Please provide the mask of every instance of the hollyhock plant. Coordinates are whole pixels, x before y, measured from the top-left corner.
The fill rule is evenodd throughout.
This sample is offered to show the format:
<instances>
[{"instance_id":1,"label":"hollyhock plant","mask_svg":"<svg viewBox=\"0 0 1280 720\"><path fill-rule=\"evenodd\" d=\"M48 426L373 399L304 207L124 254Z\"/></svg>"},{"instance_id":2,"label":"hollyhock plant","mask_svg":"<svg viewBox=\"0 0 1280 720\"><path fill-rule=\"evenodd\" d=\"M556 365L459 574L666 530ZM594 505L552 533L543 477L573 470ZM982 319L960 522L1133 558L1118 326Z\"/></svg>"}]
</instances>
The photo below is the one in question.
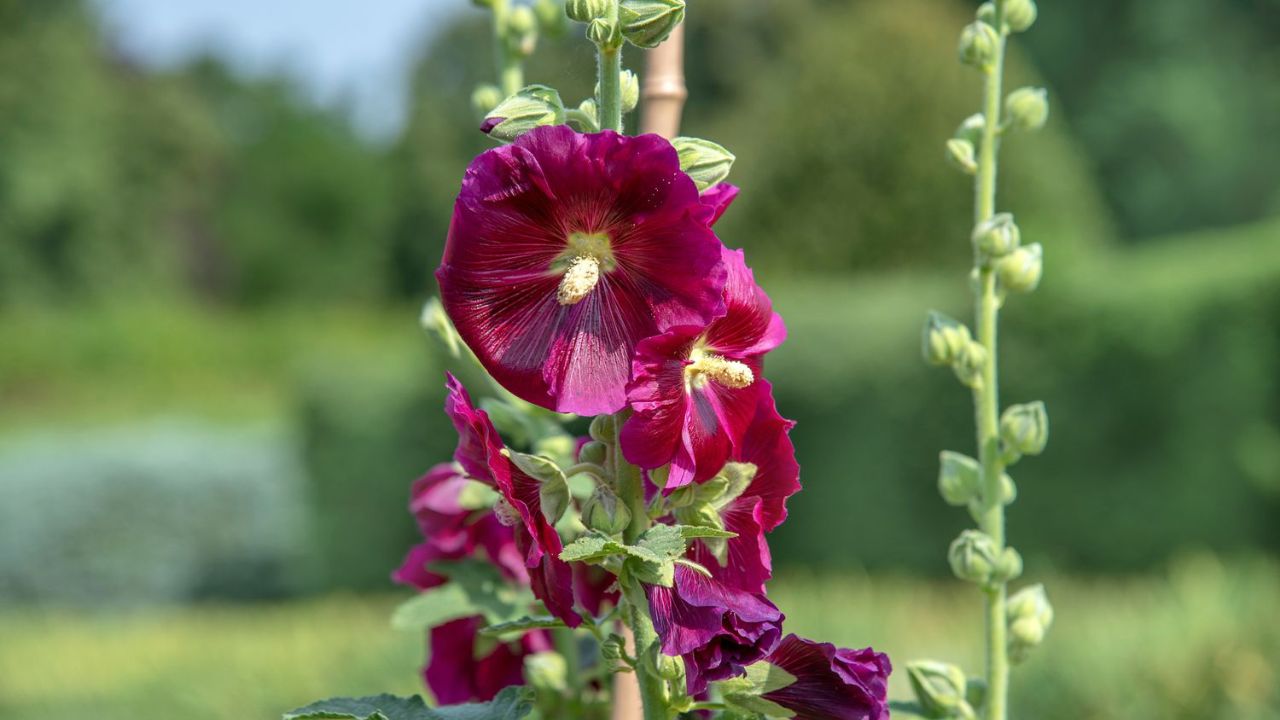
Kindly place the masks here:
<instances>
[{"instance_id":1,"label":"hollyhock plant","mask_svg":"<svg viewBox=\"0 0 1280 720\"><path fill-rule=\"evenodd\" d=\"M446 410L459 434L459 443L455 458L475 479L495 486L501 497L495 509L499 521L513 528L516 547L524 557L534 595L544 602L549 610L572 628L580 624L581 618L573 609L573 570L558 557L563 547L560 537L542 511L540 482L523 471L511 460L496 429L484 411L475 408L467 391L451 373L447 378Z\"/></svg>"},{"instance_id":2,"label":"hollyhock plant","mask_svg":"<svg viewBox=\"0 0 1280 720\"><path fill-rule=\"evenodd\" d=\"M741 189L731 184L722 182L703 191L700 196L700 201L712 211L709 224L714 225L723 215L738 196Z\"/></svg>"},{"instance_id":3,"label":"hollyhock plant","mask_svg":"<svg viewBox=\"0 0 1280 720\"><path fill-rule=\"evenodd\" d=\"M516 396L555 411L591 415L616 412L625 405L632 353L639 341L677 325L703 325L724 309L720 295L724 280L719 241L708 227L713 210L701 203L694 183L681 169L676 152L668 141L653 135L630 137L609 131L584 135L564 126L546 126L528 132L512 144L485 152L468 167L455 207L442 264L437 272L444 306L460 334L490 374Z\"/></svg>"},{"instance_id":4,"label":"hollyhock plant","mask_svg":"<svg viewBox=\"0 0 1280 720\"><path fill-rule=\"evenodd\" d=\"M886 698L888 676L892 669L888 657L869 648L861 650L838 649L833 644L813 642L790 634L768 656L768 662L781 668L796 678L793 684L765 693L762 697L793 712L795 720L887 720L889 715Z\"/></svg>"},{"instance_id":5,"label":"hollyhock plant","mask_svg":"<svg viewBox=\"0 0 1280 720\"><path fill-rule=\"evenodd\" d=\"M767 656L780 639L783 614L764 595L734 590L687 567L680 566L675 569L673 588L647 584L645 588L654 627L660 639L662 653L683 658L688 692L692 695L703 693L711 681L727 679L742 673L746 667Z\"/></svg>"},{"instance_id":6,"label":"hollyhock plant","mask_svg":"<svg viewBox=\"0 0 1280 720\"><path fill-rule=\"evenodd\" d=\"M757 404L769 400L769 387L761 377L764 354L782 344L786 334L784 323L746 265L742 251L722 250L727 277L724 287L725 314L707 324L675 326L663 334L643 340L637 347L627 398L634 413L622 429L621 444L627 460L649 470L670 464L666 490L704 481L717 474L734 451L755 414Z\"/></svg>"},{"instance_id":7,"label":"hollyhock plant","mask_svg":"<svg viewBox=\"0 0 1280 720\"><path fill-rule=\"evenodd\" d=\"M424 681L438 702L445 705L490 700L505 687L524 684L524 658L531 653L546 651L552 649L552 640L545 631L535 631L527 633L517 641L497 643L492 649L481 657L476 657L478 634L484 625L482 617L475 616L454 620L432 629L430 633L431 658L423 671Z\"/></svg>"}]
</instances>

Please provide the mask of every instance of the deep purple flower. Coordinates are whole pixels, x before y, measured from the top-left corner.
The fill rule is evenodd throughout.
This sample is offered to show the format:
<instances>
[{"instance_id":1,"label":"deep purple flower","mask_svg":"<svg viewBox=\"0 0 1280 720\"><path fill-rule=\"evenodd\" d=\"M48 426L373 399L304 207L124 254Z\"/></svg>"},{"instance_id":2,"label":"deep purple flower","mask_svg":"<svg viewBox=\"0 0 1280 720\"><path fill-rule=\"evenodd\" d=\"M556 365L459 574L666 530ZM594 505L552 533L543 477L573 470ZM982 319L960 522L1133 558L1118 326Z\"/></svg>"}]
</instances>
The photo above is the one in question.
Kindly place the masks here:
<instances>
[{"instance_id":1,"label":"deep purple flower","mask_svg":"<svg viewBox=\"0 0 1280 720\"><path fill-rule=\"evenodd\" d=\"M723 215L739 194L740 190L737 186L722 182L702 192L700 196L701 202L713 211L709 224L714 225Z\"/></svg>"},{"instance_id":2,"label":"deep purple flower","mask_svg":"<svg viewBox=\"0 0 1280 720\"><path fill-rule=\"evenodd\" d=\"M423 672L425 682L440 705L490 701L503 688L524 683L523 667L525 655L552 649L552 642L545 631L529 632L517 641L499 643L483 657L476 658L478 632L484 625L483 618L477 616L455 620L432 629L430 635L430 658Z\"/></svg>"},{"instance_id":3,"label":"deep purple flower","mask_svg":"<svg viewBox=\"0 0 1280 720\"><path fill-rule=\"evenodd\" d=\"M763 355L784 342L786 329L766 294L756 284L740 250L734 251L723 250L727 276L724 291L726 314L707 325L681 325L639 343L633 365L633 378L627 388L628 401L634 412L622 429L621 442L626 460L649 470L671 463L666 490L709 479L724 467L754 416L757 404L768 397L769 387L761 378Z\"/></svg>"},{"instance_id":4,"label":"deep purple flower","mask_svg":"<svg viewBox=\"0 0 1280 720\"><path fill-rule=\"evenodd\" d=\"M860 650L838 649L833 644L812 642L793 635L787 636L768 657L768 662L780 667L797 678L793 684L766 694L764 698L795 712L795 720L888 720L889 712L886 702L887 683L891 665L888 657L869 648Z\"/></svg>"},{"instance_id":5,"label":"deep purple flower","mask_svg":"<svg viewBox=\"0 0 1280 720\"><path fill-rule=\"evenodd\" d=\"M495 510L498 519L513 530L515 543L528 570L530 584L535 596L544 602L550 612L571 627L579 625L582 619L573 609L573 575L571 567L558 557L563 548L559 534L542 513L539 481L520 470L503 451L504 446L496 429L485 412L474 407L466 390L456 378L449 373L447 380L446 410L460 436L455 458L472 479L491 484L502 496Z\"/></svg>"},{"instance_id":6,"label":"deep purple flower","mask_svg":"<svg viewBox=\"0 0 1280 720\"><path fill-rule=\"evenodd\" d=\"M800 490L799 467L789 433L794 423L781 417L766 386L765 399L757 404L756 413L731 459L754 464L758 471L743 493L719 509L725 529L738 535L725 541L727 549L723 565L704 541L695 541L690 547L690 558L712 571L717 580L731 587L748 592L763 593L765 582L772 576L770 551L764 536L783 522L787 514L785 500Z\"/></svg>"},{"instance_id":7,"label":"deep purple flower","mask_svg":"<svg viewBox=\"0 0 1280 720\"><path fill-rule=\"evenodd\" d=\"M780 639L783 615L764 595L735 590L684 566L676 566L674 587L645 586L654 625L660 639L662 652L670 656L680 656L684 659L688 691L692 694L702 693L710 682L740 675L745 668L768 655Z\"/></svg>"},{"instance_id":8,"label":"deep purple flower","mask_svg":"<svg viewBox=\"0 0 1280 720\"><path fill-rule=\"evenodd\" d=\"M677 154L669 142L655 135L628 137L609 131L584 135L564 126L545 126L526 133L513 143L481 154L468 168L455 207L442 265L437 272L444 305L460 334L492 376L518 397L557 411L596 416L623 408L632 352L639 341L678 325L704 325L723 310L721 244L708 227L714 209L702 204L693 181L680 170Z\"/></svg>"}]
</instances>

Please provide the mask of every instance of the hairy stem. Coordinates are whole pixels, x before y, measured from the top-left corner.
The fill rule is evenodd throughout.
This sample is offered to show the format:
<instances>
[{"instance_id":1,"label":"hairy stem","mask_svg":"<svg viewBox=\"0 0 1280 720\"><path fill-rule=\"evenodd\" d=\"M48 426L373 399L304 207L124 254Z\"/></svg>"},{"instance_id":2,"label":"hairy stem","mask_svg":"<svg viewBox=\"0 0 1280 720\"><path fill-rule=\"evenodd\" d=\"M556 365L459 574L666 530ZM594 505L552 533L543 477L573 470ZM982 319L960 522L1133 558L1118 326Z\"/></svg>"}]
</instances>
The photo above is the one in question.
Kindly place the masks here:
<instances>
[{"instance_id":1,"label":"hairy stem","mask_svg":"<svg viewBox=\"0 0 1280 720\"><path fill-rule=\"evenodd\" d=\"M987 360L974 393L977 442L982 473L983 503L979 526L1001 550L1005 544L1005 523L1001 484L1004 467L999 444L999 425L998 372L997 365L999 300L994 267L979 263L975 306L977 340L986 350ZM975 226L989 220L995 213L997 166L1005 35L1001 29L995 58L985 72L984 93L984 127L975 181ZM1006 585L1001 583L986 592L986 671L988 690L985 711L985 720L1006 720L1009 668L1006 633ZM996 28L1003 28L1003 0L995 0Z\"/></svg>"},{"instance_id":2,"label":"hairy stem","mask_svg":"<svg viewBox=\"0 0 1280 720\"><path fill-rule=\"evenodd\" d=\"M598 47L598 71L597 75L599 92L597 99L600 129L622 132L622 114L621 61L622 43L612 41ZM615 0L609 4L609 11L604 19L615 26L618 22L618 4Z\"/></svg>"}]
</instances>

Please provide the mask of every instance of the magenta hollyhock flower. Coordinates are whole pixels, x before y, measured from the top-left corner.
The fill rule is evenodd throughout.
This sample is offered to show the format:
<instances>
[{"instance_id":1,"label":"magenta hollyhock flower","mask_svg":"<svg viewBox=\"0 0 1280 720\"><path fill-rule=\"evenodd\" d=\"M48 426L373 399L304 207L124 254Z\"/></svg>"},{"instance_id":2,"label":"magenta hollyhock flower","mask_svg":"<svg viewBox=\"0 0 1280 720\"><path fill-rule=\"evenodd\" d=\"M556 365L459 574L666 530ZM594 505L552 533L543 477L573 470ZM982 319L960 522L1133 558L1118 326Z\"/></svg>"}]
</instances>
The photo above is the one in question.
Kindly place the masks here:
<instances>
[{"instance_id":1,"label":"magenta hollyhock flower","mask_svg":"<svg viewBox=\"0 0 1280 720\"><path fill-rule=\"evenodd\" d=\"M714 225L723 215L739 194L740 190L737 186L722 182L702 192L699 200L713 212L708 225Z\"/></svg>"},{"instance_id":2,"label":"magenta hollyhock flower","mask_svg":"<svg viewBox=\"0 0 1280 720\"><path fill-rule=\"evenodd\" d=\"M764 291L757 286L741 252L724 249L723 254L728 276L723 290L727 313L706 325L681 325L639 343L633 363L633 378L627 388L628 401L635 413L624 424L620 438L626 460L649 470L671 463L666 490L711 478L723 468L755 414L756 405L768 396L769 386L761 379L763 355L785 341L786 328Z\"/></svg>"},{"instance_id":3,"label":"magenta hollyhock flower","mask_svg":"<svg viewBox=\"0 0 1280 720\"><path fill-rule=\"evenodd\" d=\"M529 585L529 576L522 557L517 549L512 529L502 525L494 514L471 512L459 504L459 495L469 481L457 463L440 463L413 484L410 506L425 541L411 548L400 568L391 575L395 582L425 590L445 583L445 577L428 569L431 563L470 557L479 549L483 549L491 560L508 577L521 584Z\"/></svg>"},{"instance_id":4,"label":"magenta hollyhock flower","mask_svg":"<svg viewBox=\"0 0 1280 720\"><path fill-rule=\"evenodd\" d=\"M523 667L525 655L552 649L553 643L546 631L532 631L517 641L499 643L483 657L476 658L478 632L484 625L483 619L477 616L455 620L432 629L430 633L430 658L423 671L424 680L439 704L448 705L471 702L483 702L491 700L506 686L524 684Z\"/></svg>"},{"instance_id":5,"label":"magenta hollyhock flower","mask_svg":"<svg viewBox=\"0 0 1280 720\"><path fill-rule=\"evenodd\" d=\"M839 649L828 643L817 643L792 635L787 636L768 657L768 661L796 677L796 682L781 689L766 693L763 697L794 712L796 720L886 720L890 717L886 699L888 677L892 668L888 657L869 648L859 650Z\"/></svg>"},{"instance_id":6,"label":"magenta hollyhock flower","mask_svg":"<svg viewBox=\"0 0 1280 720\"><path fill-rule=\"evenodd\" d=\"M764 595L735 590L684 566L676 566L674 588L646 585L646 592L655 629L660 639L662 652L670 656L681 656L684 660L688 692L694 695L704 692L709 682L741 675L745 668L768 655L780 639L783 615Z\"/></svg>"},{"instance_id":7,"label":"magenta hollyhock flower","mask_svg":"<svg viewBox=\"0 0 1280 720\"><path fill-rule=\"evenodd\" d=\"M690 558L709 569L717 580L735 589L763 594L765 582L772 577L771 554L764 536L783 522L787 515L785 501L800 490L799 467L789 433L795 422L781 418L766 385L765 399L757 404L756 412L733 456L734 461L752 463L757 467L756 475L742 493L719 509L725 529L738 535L725 541L727 550L723 564L703 540L695 541L690 548Z\"/></svg>"},{"instance_id":8,"label":"magenta hollyhock flower","mask_svg":"<svg viewBox=\"0 0 1280 720\"><path fill-rule=\"evenodd\" d=\"M708 226L714 209L702 204L693 181L680 170L677 154L669 142L655 135L629 137L609 131L584 135L562 125L534 128L511 144L482 153L468 168L455 206L442 264L437 272L443 303L459 333L492 376L518 397L560 412L594 415L616 412L623 407L632 354L638 341L679 325L704 325L723 311L721 245Z\"/></svg>"},{"instance_id":9,"label":"magenta hollyhock flower","mask_svg":"<svg viewBox=\"0 0 1280 720\"><path fill-rule=\"evenodd\" d=\"M540 482L520 470L503 451L504 446L498 432L485 412L474 407L466 390L452 374L448 374L445 408L460 437L455 458L471 478L493 485L502 497L495 509L498 520L513 530L516 548L523 557L533 594L544 602L550 612L571 627L579 626L581 618L573 609L573 569L558 557L563 548L559 534L541 511Z\"/></svg>"}]
</instances>

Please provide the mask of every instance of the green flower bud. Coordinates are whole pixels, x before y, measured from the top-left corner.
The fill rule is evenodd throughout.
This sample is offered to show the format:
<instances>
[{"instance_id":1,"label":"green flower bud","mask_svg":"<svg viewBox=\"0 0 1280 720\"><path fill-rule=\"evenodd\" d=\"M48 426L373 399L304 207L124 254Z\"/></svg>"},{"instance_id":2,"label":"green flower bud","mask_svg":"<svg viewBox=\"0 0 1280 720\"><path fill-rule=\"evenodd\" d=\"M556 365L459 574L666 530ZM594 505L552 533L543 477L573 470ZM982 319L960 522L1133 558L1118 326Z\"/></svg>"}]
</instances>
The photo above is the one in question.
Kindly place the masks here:
<instances>
[{"instance_id":1,"label":"green flower bud","mask_svg":"<svg viewBox=\"0 0 1280 720\"><path fill-rule=\"evenodd\" d=\"M983 382L982 376L988 360L988 354L984 346L972 341L965 346L963 351L953 364L953 370L956 376L964 385L973 389L981 389Z\"/></svg>"},{"instance_id":2,"label":"green flower bud","mask_svg":"<svg viewBox=\"0 0 1280 720\"><path fill-rule=\"evenodd\" d=\"M980 68L988 68L994 60L1000 42L1000 38L996 30L991 26L983 22L974 22L963 28L958 49L959 59L965 64Z\"/></svg>"},{"instance_id":3,"label":"green flower bud","mask_svg":"<svg viewBox=\"0 0 1280 720\"><path fill-rule=\"evenodd\" d=\"M993 540L983 532L976 530L965 530L954 540L949 549L948 558L954 574L960 579L984 585L989 583L997 563L998 552Z\"/></svg>"},{"instance_id":4,"label":"green flower bud","mask_svg":"<svg viewBox=\"0 0 1280 720\"><path fill-rule=\"evenodd\" d=\"M955 320L939 312L929 311L922 335L922 349L924 358L929 364L941 366L955 364L964 353L971 342L971 336L967 327Z\"/></svg>"},{"instance_id":5,"label":"green flower bud","mask_svg":"<svg viewBox=\"0 0 1280 720\"><path fill-rule=\"evenodd\" d=\"M682 658L678 656L669 656L663 653L657 653L657 657L655 662L657 674L664 679L670 681L684 681L685 673L685 667Z\"/></svg>"},{"instance_id":6,"label":"green flower bud","mask_svg":"<svg viewBox=\"0 0 1280 720\"><path fill-rule=\"evenodd\" d=\"M623 112L631 112L638 106L640 89L638 77L632 71L623 69L620 74L620 82ZM600 93L600 87L597 82L594 92L597 97ZM595 105L593 100L591 109L594 116Z\"/></svg>"},{"instance_id":7,"label":"green flower bud","mask_svg":"<svg viewBox=\"0 0 1280 720\"><path fill-rule=\"evenodd\" d=\"M620 0L619 14L623 34L630 43L644 48L653 48L663 42L683 19L685 14L685 0Z\"/></svg>"},{"instance_id":8,"label":"green flower bud","mask_svg":"<svg viewBox=\"0 0 1280 720\"><path fill-rule=\"evenodd\" d=\"M956 666L947 663L926 660L909 662L906 667L908 678L918 703L925 711L926 717L947 718L973 718L974 713L966 698L966 678L962 670Z\"/></svg>"},{"instance_id":9,"label":"green flower bud","mask_svg":"<svg viewBox=\"0 0 1280 720\"><path fill-rule=\"evenodd\" d=\"M699 191L706 190L722 181L727 177L736 158L733 154L719 144L703 139L687 137L676 137L671 142L677 151L679 157L681 169L693 179Z\"/></svg>"},{"instance_id":10,"label":"green flower bud","mask_svg":"<svg viewBox=\"0 0 1280 720\"><path fill-rule=\"evenodd\" d=\"M503 98L500 90L496 86L489 84L483 84L476 87L471 96L471 102L473 109L477 115L483 118L499 104Z\"/></svg>"},{"instance_id":11,"label":"green flower bud","mask_svg":"<svg viewBox=\"0 0 1280 720\"><path fill-rule=\"evenodd\" d=\"M1038 130L1046 124L1049 112L1049 107L1046 90L1042 88L1024 87L1011 92L1005 99L1005 111L1011 127L1017 130Z\"/></svg>"},{"instance_id":12,"label":"green flower bud","mask_svg":"<svg viewBox=\"0 0 1280 720\"><path fill-rule=\"evenodd\" d=\"M972 235L972 240L975 246L983 255L993 258L998 258L1009 254L1019 246L1020 240L1020 231L1011 214L1007 213L998 213L975 228Z\"/></svg>"},{"instance_id":13,"label":"green flower bud","mask_svg":"<svg viewBox=\"0 0 1280 720\"><path fill-rule=\"evenodd\" d=\"M992 582L1003 583L1015 579L1022 574L1023 562L1021 555L1013 547L1007 547L1000 553L992 572Z\"/></svg>"},{"instance_id":14,"label":"green flower bud","mask_svg":"<svg viewBox=\"0 0 1280 720\"><path fill-rule=\"evenodd\" d=\"M994 28L996 25L996 10L993 2L984 2L978 9L976 13L976 19Z\"/></svg>"},{"instance_id":15,"label":"green flower bud","mask_svg":"<svg viewBox=\"0 0 1280 720\"><path fill-rule=\"evenodd\" d=\"M938 482L940 494L949 505L964 506L979 496L981 483L980 474L980 467L977 461L965 455L949 451L943 451L940 456L940 468Z\"/></svg>"},{"instance_id":16,"label":"green flower bud","mask_svg":"<svg viewBox=\"0 0 1280 720\"><path fill-rule=\"evenodd\" d=\"M617 431L614 417L610 415L599 415L592 419L589 428L589 434L591 438L598 442L611 445L617 442Z\"/></svg>"},{"instance_id":17,"label":"green flower bud","mask_svg":"<svg viewBox=\"0 0 1280 720\"><path fill-rule=\"evenodd\" d=\"M976 148L980 146L982 141L985 125L984 115L980 113L975 113L964 120L954 133L953 137L957 139L966 140Z\"/></svg>"},{"instance_id":18,"label":"green flower bud","mask_svg":"<svg viewBox=\"0 0 1280 720\"><path fill-rule=\"evenodd\" d=\"M1036 290L1041 279L1043 268L1043 251L1040 243L1034 243L1019 248L1000 260L996 267L997 275L1003 288L1015 292L1027 293Z\"/></svg>"},{"instance_id":19,"label":"green flower bud","mask_svg":"<svg viewBox=\"0 0 1280 720\"><path fill-rule=\"evenodd\" d=\"M1024 455L1039 455L1046 447L1049 435L1049 423L1046 410L1043 402L1038 401L1032 403L1009 406L1003 413L1000 420L1000 432L1002 441L1009 447Z\"/></svg>"},{"instance_id":20,"label":"green flower bud","mask_svg":"<svg viewBox=\"0 0 1280 720\"><path fill-rule=\"evenodd\" d=\"M1017 488L1012 478L1007 473L1001 475L1001 503L1007 506L1011 504L1017 499Z\"/></svg>"},{"instance_id":21,"label":"green flower bud","mask_svg":"<svg viewBox=\"0 0 1280 720\"><path fill-rule=\"evenodd\" d=\"M1016 663L1025 660L1029 653L1042 642L1054 619L1054 612L1045 592L1043 585L1037 584L1023 589L1009 597L1007 608L1007 614L1009 626L1009 655Z\"/></svg>"},{"instance_id":22,"label":"green flower bud","mask_svg":"<svg viewBox=\"0 0 1280 720\"><path fill-rule=\"evenodd\" d=\"M946 141L946 154L948 161L963 172L971 175L977 172L976 154L975 147L969 140L953 138Z\"/></svg>"},{"instance_id":23,"label":"green flower bud","mask_svg":"<svg viewBox=\"0 0 1280 720\"><path fill-rule=\"evenodd\" d=\"M602 18L608 11L609 0L567 0L565 4L565 13L568 18L577 22L588 23L598 18Z\"/></svg>"},{"instance_id":24,"label":"green flower bud","mask_svg":"<svg viewBox=\"0 0 1280 720\"><path fill-rule=\"evenodd\" d=\"M617 47L620 43L619 29L617 25L604 18L597 17L589 22L586 33L587 38L599 48L610 48Z\"/></svg>"},{"instance_id":25,"label":"green flower bud","mask_svg":"<svg viewBox=\"0 0 1280 720\"><path fill-rule=\"evenodd\" d=\"M588 463L604 466L607 460L608 446L605 444L595 440L585 443L579 452L579 462Z\"/></svg>"},{"instance_id":26,"label":"green flower bud","mask_svg":"<svg viewBox=\"0 0 1280 720\"><path fill-rule=\"evenodd\" d=\"M541 85L531 85L502 101L487 114L480 128L491 137L502 142L511 142L521 135L539 126L561 124L564 120L564 108L557 90Z\"/></svg>"},{"instance_id":27,"label":"green flower bud","mask_svg":"<svg viewBox=\"0 0 1280 720\"><path fill-rule=\"evenodd\" d=\"M567 682L568 668L565 659L556 652L539 652L524 657L524 676L529 685L540 690L557 692L561 692L567 689Z\"/></svg>"},{"instance_id":28,"label":"green flower bud","mask_svg":"<svg viewBox=\"0 0 1280 720\"><path fill-rule=\"evenodd\" d=\"M598 130L599 118L596 101L592 97L581 102L577 110L587 116L592 126Z\"/></svg>"},{"instance_id":29,"label":"green flower bud","mask_svg":"<svg viewBox=\"0 0 1280 720\"><path fill-rule=\"evenodd\" d=\"M529 6L519 5L512 9L507 18L507 40L513 53L525 57L532 55L536 47L538 23L533 11Z\"/></svg>"},{"instance_id":30,"label":"green flower bud","mask_svg":"<svg viewBox=\"0 0 1280 720\"><path fill-rule=\"evenodd\" d=\"M622 502L612 490L601 485L595 491L582 509L584 523L590 528L609 535L615 535L624 531L630 524L632 518L631 513L626 504Z\"/></svg>"},{"instance_id":31,"label":"green flower bud","mask_svg":"<svg viewBox=\"0 0 1280 720\"><path fill-rule=\"evenodd\" d=\"M1038 12L1035 0L1005 0L1004 7L1004 19L1009 29L1015 32L1022 32L1030 28L1034 23L1037 17Z\"/></svg>"},{"instance_id":32,"label":"green flower bud","mask_svg":"<svg viewBox=\"0 0 1280 720\"><path fill-rule=\"evenodd\" d=\"M661 488L665 488L669 479L670 465L665 465L656 469L649 471L649 477L656 487Z\"/></svg>"},{"instance_id":33,"label":"green flower bud","mask_svg":"<svg viewBox=\"0 0 1280 720\"><path fill-rule=\"evenodd\" d=\"M568 18L564 9L557 0L535 0L532 7L540 28L550 37L558 37L562 35L567 27Z\"/></svg>"},{"instance_id":34,"label":"green flower bud","mask_svg":"<svg viewBox=\"0 0 1280 720\"><path fill-rule=\"evenodd\" d=\"M444 343L450 355L454 358L459 358L462 342L438 298L433 297L424 304L419 321L424 330L437 334Z\"/></svg>"}]
</instances>

